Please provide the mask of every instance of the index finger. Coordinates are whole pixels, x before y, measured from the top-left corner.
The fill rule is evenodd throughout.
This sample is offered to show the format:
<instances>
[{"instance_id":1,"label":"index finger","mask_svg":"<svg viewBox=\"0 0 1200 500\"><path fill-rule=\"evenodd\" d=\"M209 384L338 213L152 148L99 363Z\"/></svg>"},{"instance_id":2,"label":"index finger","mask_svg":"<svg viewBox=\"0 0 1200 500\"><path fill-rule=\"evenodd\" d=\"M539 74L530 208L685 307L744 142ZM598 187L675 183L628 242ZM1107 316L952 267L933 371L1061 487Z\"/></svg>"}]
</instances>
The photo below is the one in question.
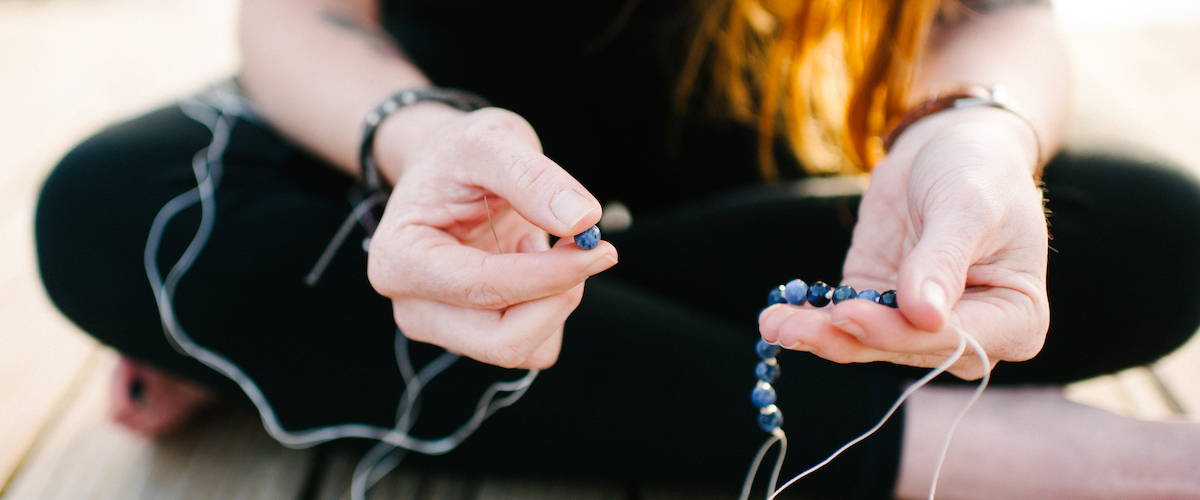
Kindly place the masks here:
<instances>
[{"instance_id":1,"label":"index finger","mask_svg":"<svg viewBox=\"0 0 1200 500\"><path fill-rule=\"evenodd\" d=\"M495 254L461 244L448 234L427 226L409 226L398 231L393 244L376 248L373 239L368 271L372 283L378 292L389 297L412 296L478 309L502 309L513 305L562 293L580 284L587 278L616 264L618 259L615 247L603 241L594 249L583 251L573 245L569 239L562 239L551 249L535 252Z\"/></svg>"},{"instance_id":2,"label":"index finger","mask_svg":"<svg viewBox=\"0 0 1200 500\"><path fill-rule=\"evenodd\" d=\"M493 192L505 200L522 216L546 232L561 237L571 237L599 222L602 210L597 199L563 168L536 149L519 142L507 140L505 136L493 137L485 135L466 147L476 150L467 156L469 182Z\"/></svg>"},{"instance_id":3,"label":"index finger","mask_svg":"<svg viewBox=\"0 0 1200 500\"><path fill-rule=\"evenodd\" d=\"M1014 290L998 287L981 290L969 289L954 306L953 315L959 327L976 338L989 354L997 360L1014 361L1029 359L1040 349L1041 342L1031 343L1028 337L1038 335L1039 331L1033 303L1026 295ZM916 328L899 311L862 300L848 300L834 306L831 312L832 325L852 335L865 345L887 351L913 353L937 353L953 349L959 340L957 334L949 327L934 333Z\"/></svg>"}]
</instances>

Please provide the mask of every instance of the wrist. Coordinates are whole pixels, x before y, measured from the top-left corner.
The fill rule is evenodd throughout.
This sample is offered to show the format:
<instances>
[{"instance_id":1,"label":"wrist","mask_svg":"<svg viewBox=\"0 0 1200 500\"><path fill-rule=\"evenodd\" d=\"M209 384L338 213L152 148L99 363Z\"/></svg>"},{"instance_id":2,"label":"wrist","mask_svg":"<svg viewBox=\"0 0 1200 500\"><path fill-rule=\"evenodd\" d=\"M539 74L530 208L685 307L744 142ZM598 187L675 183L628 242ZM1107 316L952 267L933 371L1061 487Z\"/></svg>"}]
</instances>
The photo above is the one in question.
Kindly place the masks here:
<instances>
[{"instance_id":1,"label":"wrist","mask_svg":"<svg viewBox=\"0 0 1200 500\"><path fill-rule=\"evenodd\" d=\"M1038 139L1034 130L1024 119L1006 110L984 106L950 109L926 117L905 130L896 140L895 150L913 148L918 151L935 142L940 143L946 141L963 144L978 152L1004 161L996 163L1013 167L1019 174L1035 179L1041 178L1041 165Z\"/></svg>"},{"instance_id":2,"label":"wrist","mask_svg":"<svg viewBox=\"0 0 1200 500\"><path fill-rule=\"evenodd\" d=\"M441 102L427 101L412 104L390 114L379 125L372 148L372 153L377 160L377 165L385 180L390 184L394 184L415 151L429 140L431 134L440 128L444 124L469 113Z\"/></svg>"}]
</instances>

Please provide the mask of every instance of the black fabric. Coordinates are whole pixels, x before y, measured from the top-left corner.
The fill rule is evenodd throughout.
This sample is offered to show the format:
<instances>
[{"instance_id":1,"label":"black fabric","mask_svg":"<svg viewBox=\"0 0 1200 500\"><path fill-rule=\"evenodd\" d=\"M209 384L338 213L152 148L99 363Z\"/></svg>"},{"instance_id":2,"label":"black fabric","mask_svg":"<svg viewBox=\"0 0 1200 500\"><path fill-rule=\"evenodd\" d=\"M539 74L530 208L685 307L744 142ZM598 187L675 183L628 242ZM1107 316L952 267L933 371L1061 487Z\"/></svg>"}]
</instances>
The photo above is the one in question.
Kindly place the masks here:
<instances>
[{"instance_id":1,"label":"black fabric","mask_svg":"<svg viewBox=\"0 0 1200 500\"><path fill-rule=\"evenodd\" d=\"M546 154L572 172L600 199L619 199L640 213L652 212L735 187L754 186L761 179L752 162L756 157L756 134L752 129L710 117L704 105L704 77L685 114L672 112L674 90L691 32L700 21L698 11L687 0L587 0L576 2L521 0L514 2L415 0L383 2L385 25L400 46L436 85L467 89L486 97L494 105L514 111L530 121L541 137ZM786 176L798 176L802 170L781 142L776 149L779 169ZM635 186L625 180L638 178Z\"/></svg>"},{"instance_id":2,"label":"black fabric","mask_svg":"<svg viewBox=\"0 0 1200 500\"><path fill-rule=\"evenodd\" d=\"M640 480L689 480L735 488L761 438L748 397L753 381L756 316L768 288L796 275L836 281L857 210L858 196L813 197L787 185L737 189L636 215L631 229L604 235L621 250L621 264L589 282L583 303L568 321L559 365L543 373L521 403L501 411L459 449L445 456L412 459L454 469L546 473ZM301 281L350 209L353 182L257 124L238 120L225 160L213 237L179 288L176 306L181 322L198 342L229 357L257 381L289 429L352 421L388 424L402 388L392 351L394 326L388 301L374 293L366 281L360 231L352 235L315 288ZM1194 180L1163 167L1122 159L1063 155L1047 168L1046 179L1054 238L1048 278L1054 317L1045 352L1030 363L999 366L997 384L1062 382L1144 363L1172 351L1196 330L1200 309L1200 193ZM143 268L142 255L151 219L168 199L194 186L191 157L211 139L208 131L172 107L109 128L75 148L52 172L42 191L35 220L39 265L48 293L59 308L89 334L130 356L228 393L237 394L226 380L167 346ZM788 471L811 464L872 424L898 394L911 372L882 366L836 365L805 354L783 353L780 403L792 441ZM902 413L883 431L795 488L820 497L888 497L897 472L903 417ZM429 387L417 433L435 435L459 425L487 383L520 374L463 360ZM173 263L195 232L199 210L185 211L166 233L160 263ZM436 349L420 345L416 358L427 361Z\"/></svg>"}]
</instances>

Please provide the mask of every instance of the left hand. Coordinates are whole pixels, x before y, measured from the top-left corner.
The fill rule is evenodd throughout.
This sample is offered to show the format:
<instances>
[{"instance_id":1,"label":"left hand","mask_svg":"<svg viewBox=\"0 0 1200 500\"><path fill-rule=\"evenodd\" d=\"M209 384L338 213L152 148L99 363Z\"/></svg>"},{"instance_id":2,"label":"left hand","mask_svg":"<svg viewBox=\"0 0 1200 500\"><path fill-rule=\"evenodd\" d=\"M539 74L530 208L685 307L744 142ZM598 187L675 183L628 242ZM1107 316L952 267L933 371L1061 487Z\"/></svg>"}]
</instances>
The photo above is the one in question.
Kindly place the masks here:
<instances>
[{"instance_id":1,"label":"left hand","mask_svg":"<svg viewBox=\"0 0 1200 500\"><path fill-rule=\"evenodd\" d=\"M1046 277L1048 236L1040 189L1035 182L1036 142L1027 124L1001 109L973 108L943 112L927 117L905 131L887 157L873 171L870 187L864 195L844 268L844 283L857 289L897 290L899 310L860 300L850 300L820 309L777 304L762 312L759 321L763 339L790 349L807 351L839 363L883 361L922 367L937 366L956 348L960 338L948 325L955 324L979 340L992 362L1031 359L1041 349L1049 323ZM961 360L949 371L968 380L983 376L984 368L969 347Z\"/></svg>"}]
</instances>

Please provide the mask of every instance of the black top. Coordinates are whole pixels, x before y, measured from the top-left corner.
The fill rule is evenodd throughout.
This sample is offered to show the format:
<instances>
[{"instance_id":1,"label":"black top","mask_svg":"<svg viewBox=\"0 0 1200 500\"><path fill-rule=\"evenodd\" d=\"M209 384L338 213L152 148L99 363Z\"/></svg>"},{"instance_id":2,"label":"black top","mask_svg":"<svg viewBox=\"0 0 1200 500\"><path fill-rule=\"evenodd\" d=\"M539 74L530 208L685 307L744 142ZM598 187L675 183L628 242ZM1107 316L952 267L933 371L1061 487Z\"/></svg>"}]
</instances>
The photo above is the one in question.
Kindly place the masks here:
<instances>
[{"instance_id":1,"label":"black top","mask_svg":"<svg viewBox=\"0 0 1200 500\"><path fill-rule=\"evenodd\" d=\"M536 1L409 0L384 3L385 26L405 51L435 84L477 92L495 105L522 114L538 131L547 155L567 169L601 200L623 200L635 210L650 210L733 187L759 183L755 149L755 133L751 127L707 117L696 107L681 119L671 109L675 81L699 15L687 0L640 0L624 22L619 22L625 0ZM794 161L779 154L781 171L790 175L800 172Z\"/></svg>"}]
</instances>

